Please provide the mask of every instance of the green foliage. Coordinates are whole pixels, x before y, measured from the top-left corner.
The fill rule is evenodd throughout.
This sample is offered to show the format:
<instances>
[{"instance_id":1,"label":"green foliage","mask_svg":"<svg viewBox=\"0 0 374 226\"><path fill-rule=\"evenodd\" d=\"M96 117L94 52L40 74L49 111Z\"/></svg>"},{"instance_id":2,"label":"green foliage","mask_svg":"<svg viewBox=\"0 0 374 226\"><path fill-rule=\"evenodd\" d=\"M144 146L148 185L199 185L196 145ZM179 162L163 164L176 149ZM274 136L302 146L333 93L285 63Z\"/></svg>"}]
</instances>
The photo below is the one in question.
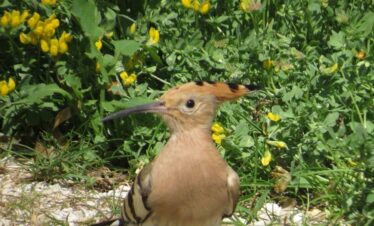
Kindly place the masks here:
<instances>
[{"instance_id":1,"label":"green foliage","mask_svg":"<svg viewBox=\"0 0 374 226\"><path fill-rule=\"evenodd\" d=\"M205 15L183 7L180 1L127 1L59 0L55 6L44 5L35 0L20 1L3 1L0 5L0 16L5 15L5 10L29 10L29 19L34 12L38 12L44 20L55 13L60 24L56 31L56 38L66 32L71 34L72 40L68 43L68 52L53 56L52 52L44 51L39 42L35 45L20 43L20 32L29 32L27 20L18 26L0 26L0 81L7 81L11 76L16 82L16 90L10 91L9 84L1 83L8 91L6 95L0 95L0 125L2 133L15 138L25 145L33 146L37 138L43 138L40 134L54 134L58 131L68 138L65 142L75 144L80 140L83 145L64 146L58 137L43 140L48 144L60 145L59 151L49 157L37 153L33 173L39 178L53 179L62 174L70 178L107 161L127 167L133 171L150 160L162 147L168 136L166 128L157 117L150 115L135 116L103 125L101 119L110 112L147 102L158 97L162 91L175 85L194 80L206 80L261 84L264 89L234 103L223 105L215 118L224 126L226 136L219 148L225 158L240 175L243 193L241 205L237 210L250 220L268 198L279 200L281 196L293 197L300 204L329 208L331 223L343 218L355 224L369 224L373 222L374 134L374 88L373 52L374 5L372 1L335 1L331 0L293 1L247 1L249 5L241 9L239 1L210 1L210 11ZM273 191L279 180L270 176L277 165L288 171L292 178L285 184L288 188L281 195ZM151 26L159 31L160 41L151 45L149 39L157 40L149 32ZM121 71L136 74L136 82L121 77ZM251 213L246 207L257 194L261 194ZM265 152L270 152L272 158L268 166L261 161ZM273 121L266 116L270 111L282 119ZM61 113L63 109L69 109L69 114ZM133 23L136 27L135 32L130 28Z\"/></svg>"}]
</instances>

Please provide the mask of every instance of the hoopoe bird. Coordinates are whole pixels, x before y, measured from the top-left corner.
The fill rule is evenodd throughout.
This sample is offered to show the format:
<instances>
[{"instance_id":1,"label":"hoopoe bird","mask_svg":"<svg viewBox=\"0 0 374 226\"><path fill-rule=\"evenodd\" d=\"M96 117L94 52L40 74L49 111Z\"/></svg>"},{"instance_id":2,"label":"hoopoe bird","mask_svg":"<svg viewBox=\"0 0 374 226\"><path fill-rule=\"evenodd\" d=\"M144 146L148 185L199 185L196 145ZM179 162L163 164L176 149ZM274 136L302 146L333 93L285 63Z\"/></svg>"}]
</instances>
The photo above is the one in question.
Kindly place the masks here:
<instances>
[{"instance_id":1,"label":"hoopoe bird","mask_svg":"<svg viewBox=\"0 0 374 226\"><path fill-rule=\"evenodd\" d=\"M137 176L123 203L121 219L97 224L102 225L159 226L219 226L224 217L228 217L233 214L239 198L239 178L237 174L225 161L220 155L211 137L211 126L218 105L223 102L237 99L251 91L253 87L249 85L228 84L220 82L206 82L196 81L172 88L161 97L159 101L123 110L103 118L103 122L136 113L157 113L163 118L171 132L171 136L164 147L151 163L145 166Z\"/></svg>"}]
</instances>

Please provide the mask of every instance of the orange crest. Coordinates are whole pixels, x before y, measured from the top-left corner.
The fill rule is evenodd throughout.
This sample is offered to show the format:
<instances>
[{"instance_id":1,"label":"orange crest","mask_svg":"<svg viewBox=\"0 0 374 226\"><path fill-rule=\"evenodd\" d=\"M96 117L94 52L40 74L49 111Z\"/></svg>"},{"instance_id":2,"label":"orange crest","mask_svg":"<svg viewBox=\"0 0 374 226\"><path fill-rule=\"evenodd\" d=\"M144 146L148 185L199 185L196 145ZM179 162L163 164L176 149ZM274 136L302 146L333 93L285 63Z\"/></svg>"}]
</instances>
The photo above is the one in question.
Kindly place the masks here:
<instances>
[{"instance_id":1,"label":"orange crest","mask_svg":"<svg viewBox=\"0 0 374 226\"><path fill-rule=\"evenodd\" d=\"M245 95L251 91L258 89L258 87L251 85L241 85L233 83L215 82L207 81L209 82L198 81L194 81L196 82L192 82L178 86L169 90L166 95L172 95L175 93L182 91L187 92L207 94L211 94L215 96L219 102L235 100L244 95Z\"/></svg>"}]
</instances>

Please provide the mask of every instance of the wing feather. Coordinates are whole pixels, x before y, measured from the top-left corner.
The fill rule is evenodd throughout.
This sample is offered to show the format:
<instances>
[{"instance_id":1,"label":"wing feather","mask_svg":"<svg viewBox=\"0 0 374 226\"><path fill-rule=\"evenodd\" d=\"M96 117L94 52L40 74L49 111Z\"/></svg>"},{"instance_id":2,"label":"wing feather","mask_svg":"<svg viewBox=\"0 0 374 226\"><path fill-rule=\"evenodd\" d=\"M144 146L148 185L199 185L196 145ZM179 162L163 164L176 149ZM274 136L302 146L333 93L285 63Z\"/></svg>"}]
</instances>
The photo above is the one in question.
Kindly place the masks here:
<instances>
[{"instance_id":1,"label":"wing feather","mask_svg":"<svg viewBox=\"0 0 374 226\"><path fill-rule=\"evenodd\" d=\"M148 219L152 212L152 210L148 203L148 197L151 191L151 172L152 166L153 165L149 164L143 168L136 178L134 183L131 188L131 189L124 200L122 211L122 217L126 222L135 223L142 223Z\"/></svg>"},{"instance_id":2,"label":"wing feather","mask_svg":"<svg viewBox=\"0 0 374 226\"><path fill-rule=\"evenodd\" d=\"M229 204L226 209L224 215L224 217L229 217L234 213L237 203L239 199L240 193L240 182L239 177L235 171L230 167L228 167L227 170L227 187L229 200Z\"/></svg>"}]
</instances>

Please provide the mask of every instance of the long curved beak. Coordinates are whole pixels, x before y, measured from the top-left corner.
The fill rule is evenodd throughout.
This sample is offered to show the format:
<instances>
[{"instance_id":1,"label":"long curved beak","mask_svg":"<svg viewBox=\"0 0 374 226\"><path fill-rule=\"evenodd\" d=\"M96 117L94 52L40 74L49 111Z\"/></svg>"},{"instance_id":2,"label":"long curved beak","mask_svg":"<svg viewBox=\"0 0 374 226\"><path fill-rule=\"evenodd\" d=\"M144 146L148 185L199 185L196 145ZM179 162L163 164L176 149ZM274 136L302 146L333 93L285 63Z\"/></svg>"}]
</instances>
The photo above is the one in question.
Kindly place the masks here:
<instances>
[{"instance_id":1,"label":"long curved beak","mask_svg":"<svg viewBox=\"0 0 374 226\"><path fill-rule=\"evenodd\" d=\"M157 101L159 102L149 103L151 104L146 104L134 107L119 111L109 115L102 119L102 122L104 122L112 120L118 118L127 116L131 114L142 113L149 113L166 112L167 108L166 110L165 103L162 101Z\"/></svg>"}]
</instances>

